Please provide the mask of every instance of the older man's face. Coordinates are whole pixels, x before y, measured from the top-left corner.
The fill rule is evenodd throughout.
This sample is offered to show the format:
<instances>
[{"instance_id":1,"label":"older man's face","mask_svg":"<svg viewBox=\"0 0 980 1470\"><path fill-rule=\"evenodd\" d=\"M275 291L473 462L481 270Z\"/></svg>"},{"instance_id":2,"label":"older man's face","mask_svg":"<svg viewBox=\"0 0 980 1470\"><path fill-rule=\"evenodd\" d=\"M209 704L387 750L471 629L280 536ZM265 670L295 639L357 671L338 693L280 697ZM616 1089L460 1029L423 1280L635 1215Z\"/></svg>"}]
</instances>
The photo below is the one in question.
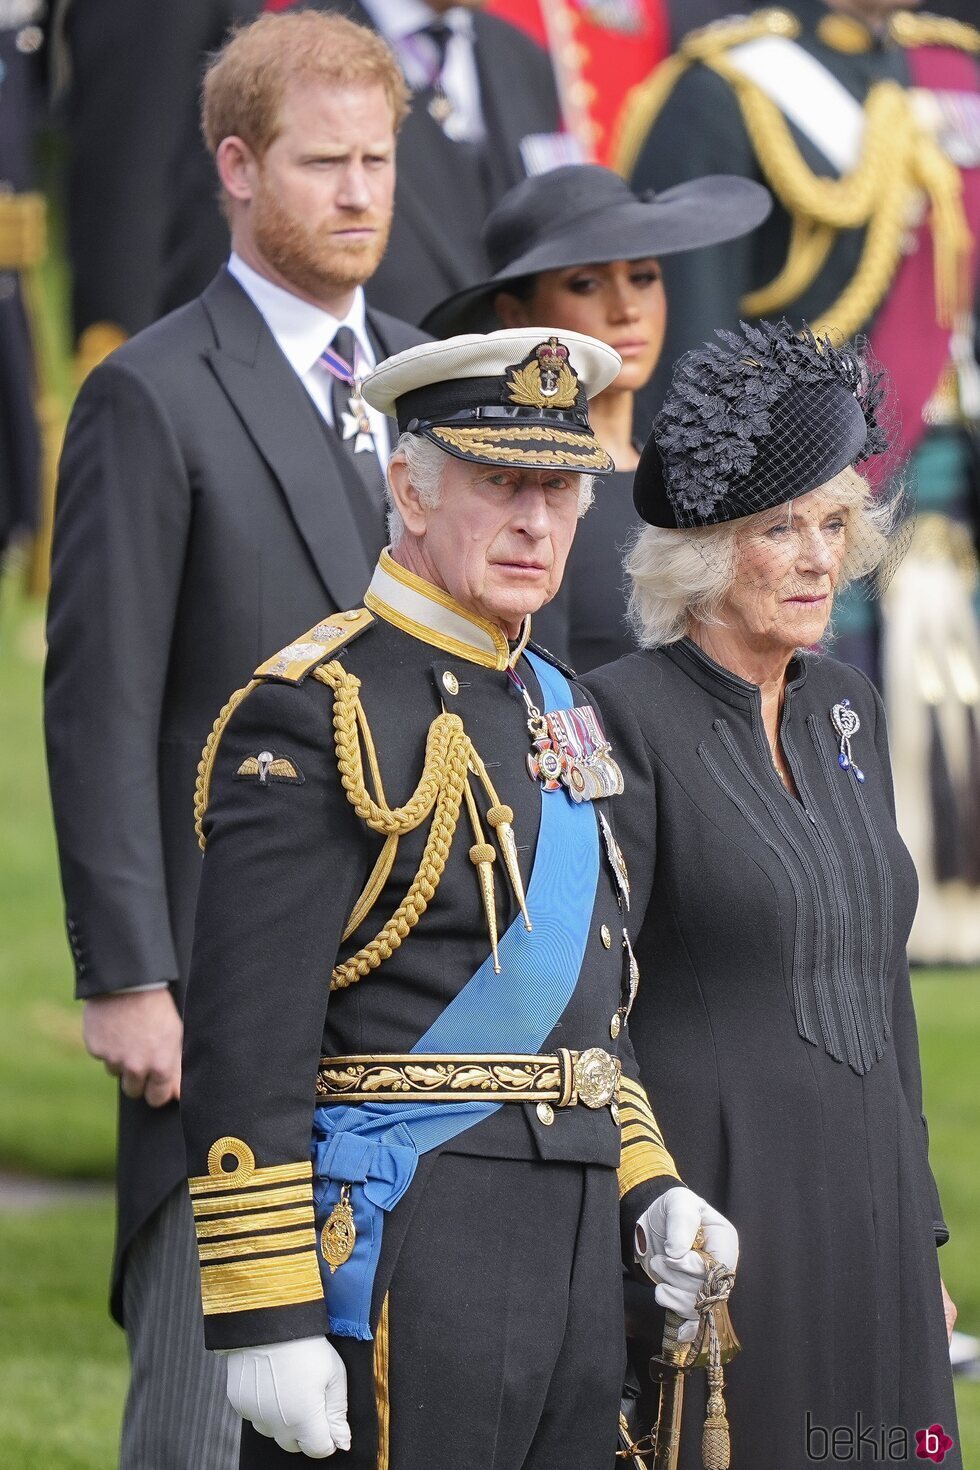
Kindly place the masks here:
<instances>
[{"instance_id":1,"label":"older man's face","mask_svg":"<svg viewBox=\"0 0 980 1470\"><path fill-rule=\"evenodd\" d=\"M510 637L516 637L524 617L537 611L558 592L576 528L581 475L566 471L520 469L481 465L449 457L446 462L438 505L418 507L424 522L423 534L415 540L431 579L470 612L499 624Z\"/></svg>"}]
</instances>

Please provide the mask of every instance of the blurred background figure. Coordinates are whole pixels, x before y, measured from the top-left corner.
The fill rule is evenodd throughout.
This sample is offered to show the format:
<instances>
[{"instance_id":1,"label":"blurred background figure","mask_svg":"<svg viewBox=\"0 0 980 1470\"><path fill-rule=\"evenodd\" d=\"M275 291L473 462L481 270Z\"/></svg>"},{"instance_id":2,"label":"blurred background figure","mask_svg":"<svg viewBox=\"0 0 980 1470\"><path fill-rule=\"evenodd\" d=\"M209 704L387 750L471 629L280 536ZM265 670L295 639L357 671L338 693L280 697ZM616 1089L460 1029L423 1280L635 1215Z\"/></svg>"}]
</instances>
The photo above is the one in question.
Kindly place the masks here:
<instances>
[{"instance_id":1,"label":"blurred background figure","mask_svg":"<svg viewBox=\"0 0 980 1470\"><path fill-rule=\"evenodd\" d=\"M367 292L371 305L416 323L448 294L488 274L480 230L490 209L510 187L528 174L540 173L579 155L575 140L563 132L554 77L547 54L518 29L483 11L481 0L452 5L445 0L322 0L315 8L336 12L377 30L394 49L413 95L411 111L400 134L394 222L388 251ZM269 9L285 8L274 0Z\"/></svg>"},{"instance_id":2,"label":"blurred background figure","mask_svg":"<svg viewBox=\"0 0 980 1470\"><path fill-rule=\"evenodd\" d=\"M43 0L0 0L0 557L15 534L32 530L37 523L41 460L41 448L36 409L36 372L25 292L29 276L39 264L45 249L45 200L36 192L32 154L34 135L43 96L41 53L44 36L41 23L47 10Z\"/></svg>"},{"instance_id":3,"label":"blurred background figure","mask_svg":"<svg viewBox=\"0 0 980 1470\"><path fill-rule=\"evenodd\" d=\"M193 826L193 793L200 755L216 712L270 651L360 598L387 535L380 458L392 443L388 423L360 400L359 379L372 364L423 339L415 328L365 308L363 287L384 251L394 196L395 140L408 98L396 59L376 34L336 16L307 12L262 18L237 32L207 70L202 117L231 227L232 254L200 296L126 342L87 375L71 415L60 469L49 610L45 717L50 780L68 928L88 1050L121 1080L117 1234L111 1306L128 1333L132 1370L123 1429L122 1470L228 1470L236 1463L239 1425L225 1398L222 1360L204 1355L197 1261L179 1120L182 1014L200 866Z\"/></svg>"},{"instance_id":4,"label":"blurred background figure","mask_svg":"<svg viewBox=\"0 0 980 1470\"><path fill-rule=\"evenodd\" d=\"M980 231L980 32L956 20L902 10L885 0L795 0L791 5L740 16L693 35L625 103L616 161L638 187L664 188L708 171L726 171L767 182L778 202L763 227L727 248L669 260L664 272L672 310L661 371L648 406L656 405L679 353L743 319L785 315L845 337L864 332L894 381L918 519L912 549L884 604L860 585L834 607L835 652L882 683L890 714L900 826L920 872L922 891L910 945L915 960L973 962L980 958L980 643L977 619L977 538L980 525L980 371L977 360L978 243Z\"/></svg>"},{"instance_id":5,"label":"blurred background figure","mask_svg":"<svg viewBox=\"0 0 980 1470\"><path fill-rule=\"evenodd\" d=\"M724 15L728 8L721 0L574 0L490 0L486 9L524 30L549 52L554 65L565 124L581 145L586 160L610 163L616 121L625 90L642 81L685 32Z\"/></svg>"},{"instance_id":6,"label":"blurred background figure","mask_svg":"<svg viewBox=\"0 0 980 1470\"><path fill-rule=\"evenodd\" d=\"M201 293L228 252L228 230L219 205L211 162L199 131L198 98L207 54L219 46L232 25L254 18L261 0L60 0L55 0L53 23L53 75L67 142L67 238L72 280L72 320L80 377L127 337Z\"/></svg>"},{"instance_id":7,"label":"blurred background figure","mask_svg":"<svg viewBox=\"0 0 980 1470\"><path fill-rule=\"evenodd\" d=\"M594 503L576 537L559 592L534 618L534 637L581 673L635 647L625 622L623 550L638 521L632 502L632 477L643 441L634 431L634 395L646 385L659 359L668 312L658 259L729 240L754 228L770 210L770 196L762 186L740 178L709 178L692 181L658 197L638 197L615 173L596 164L570 165L517 184L489 215L483 237L492 272L489 278L449 298L426 317L425 328L440 336L505 327L535 326L580 331L606 342L624 358L617 380L590 403L590 422L616 469L598 480Z\"/></svg>"}]
</instances>

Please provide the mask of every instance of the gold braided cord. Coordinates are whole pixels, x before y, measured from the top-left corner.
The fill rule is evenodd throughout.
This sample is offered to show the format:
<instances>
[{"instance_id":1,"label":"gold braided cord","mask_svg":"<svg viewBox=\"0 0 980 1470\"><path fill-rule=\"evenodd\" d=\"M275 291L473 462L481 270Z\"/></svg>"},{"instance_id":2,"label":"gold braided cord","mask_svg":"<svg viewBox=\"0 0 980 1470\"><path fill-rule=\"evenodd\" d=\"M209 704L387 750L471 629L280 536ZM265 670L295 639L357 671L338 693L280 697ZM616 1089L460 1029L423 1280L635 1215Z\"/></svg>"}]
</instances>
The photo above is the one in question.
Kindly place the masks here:
<instances>
[{"instance_id":1,"label":"gold braided cord","mask_svg":"<svg viewBox=\"0 0 980 1470\"><path fill-rule=\"evenodd\" d=\"M443 873L457 825L472 747L459 716L443 712L429 726L422 774L414 793L402 807L390 808L379 789L375 798L366 787L361 746L362 735L370 742L370 731L359 701L360 681L335 660L314 670L314 676L334 691L333 727L337 763L345 793L355 811L368 826L394 840L387 848L392 862L398 838L418 828L431 813L432 820L417 871L405 897L382 929L350 958L333 968L331 989L346 988L390 958L430 904ZM368 760L378 788L380 782L373 742L368 745ZM366 888L356 908L365 912ZM377 865L367 888L374 886L379 870Z\"/></svg>"},{"instance_id":2,"label":"gold braided cord","mask_svg":"<svg viewBox=\"0 0 980 1470\"><path fill-rule=\"evenodd\" d=\"M864 109L865 127L861 158L853 171L839 178L816 175L805 162L784 115L775 102L726 57L717 57L705 63L728 82L737 97L749 137L768 183L791 214L799 214L838 230L861 227L868 221L889 173L903 170L905 148L896 156L896 145L906 143L910 113L906 93L899 83L889 80L875 84L868 93Z\"/></svg>"},{"instance_id":3,"label":"gold braided cord","mask_svg":"<svg viewBox=\"0 0 980 1470\"><path fill-rule=\"evenodd\" d=\"M835 240L835 231L828 226L819 225L801 216L793 216L791 224L791 232L787 259L779 273L767 285L744 295L740 303L741 314L751 317L762 317L797 299L820 272Z\"/></svg>"},{"instance_id":4,"label":"gold braided cord","mask_svg":"<svg viewBox=\"0 0 980 1470\"><path fill-rule=\"evenodd\" d=\"M892 16L889 25L889 34L898 44L905 47L914 47L932 45L945 46L980 54L980 31L972 25L948 17L925 13L914 13L907 11L899 11Z\"/></svg>"},{"instance_id":5,"label":"gold braided cord","mask_svg":"<svg viewBox=\"0 0 980 1470\"><path fill-rule=\"evenodd\" d=\"M896 81L882 81L870 89L865 105L865 131L861 157L855 169L839 179L816 175L807 165L778 106L727 58L716 55L705 62L732 86L765 180L795 221L786 263L773 282L743 298L742 311L751 316L769 315L792 303L815 280L838 230L864 228L867 232L857 271L840 296L811 324L816 332L832 331L848 337L864 325L880 304L899 266L905 234L918 192L923 190L931 204L935 265L935 302L938 321L948 326L966 298L970 235L962 203L962 181L957 169L915 119L908 93Z\"/></svg>"},{"instance_id":6,"label":"gold braided cord","mask_svg":"<svg viewBox=\"0 0 980 1470\"><path fill-rule=\"evenodd\" d=\"M314 669L314 677L334 690L333 726L338 768L345 791L359 817L373 830L385 835L402 835L417 828L434 808L440 787L440 777L447 763L449 748L465 733L459 716L445 714L437 717L429 728L422 775L413 794L403 806L391 809L384 800L376 801L366 788L359 735L364 725L363 711L359 713L361 681L335 660Z\"/></svg>"},{"instance_id":7,"label":"gold braided cord","mask_svg":"<svg viewBox=\"0 0 980 1470\"><path fill-rule=\"evenodd\" d=\"M203 820L209 804L212 773L219 745L225 728L234 711L243 700L257 685L259 681L253 680L235 692L220 711L205 744L197 769L194 800L194 827L200 849L205 851L206 843L203 831Z\"/></svg>"},{"instance_id":8,"label":"gold braided cord","mask_svg":"<svg viewBox=\"0 0 980 1470\"><path fill-rule=\"evenodd\" d=\"M398 839L397 835L391 835L386 840L375 866L350 915L342 936L342 942L346 942L356 931L364 921L378 899L390 874L397 853Z\"/></svg>"},{"instance_id":9,"label":"gold braided cord","mask_svg":"<svg viewBox=\"0 0 980 1470\"><path fill-rule=\"evenodd\" d=\"M729 48L769 35L778 35L794 39L800 32L800 22L790 12L777 7L766 7L751 14L725 18L690 32L682 40L677 52L659 65L649 77L628 92L614 125L610 165L626 178L631 175L641 150L655 121L681 76L694 62L707 60Z\"/></svg>"}]
</instances>

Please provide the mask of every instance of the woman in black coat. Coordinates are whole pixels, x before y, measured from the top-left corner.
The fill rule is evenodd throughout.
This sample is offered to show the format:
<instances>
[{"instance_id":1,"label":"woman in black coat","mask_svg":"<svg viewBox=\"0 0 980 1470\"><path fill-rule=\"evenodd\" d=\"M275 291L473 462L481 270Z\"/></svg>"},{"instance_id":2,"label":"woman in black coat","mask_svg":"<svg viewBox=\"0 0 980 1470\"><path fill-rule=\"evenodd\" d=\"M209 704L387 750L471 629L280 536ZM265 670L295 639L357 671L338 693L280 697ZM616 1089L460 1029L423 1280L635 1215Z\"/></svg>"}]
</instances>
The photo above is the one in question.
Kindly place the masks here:
<instances>
[{"instance_id":1,"label":"woman in black coat","mask_svg":"<svg viewBox=\"0 0 980 1470\"><path fill-rule=\"evenodd\" d=\"M588 678L627 784L616 830L629 862L641 984L629 1021L637 1058L687 1183L717 1204L739 1229L742 1259L731 1311L744 1349L727 1376L735 1467L794 1470L821 1459L918 1464L917 1447L957 1440L947 1338L954 1312L942 1286L935 1247L948 1238L927 1156L917 1041L905 946L916 903L916 875L896 826L882 701L865 675L814 651L828 624L835 592L889 558L896 507L875 495L856 466L872 467L887 447L880 427L882 384L856 352L764 323L682 359L635 476L635 506L647 525L629 556L633 616L642 648ZM682 1439L682 1464L695 1465L698 1434L693 1421ZM687 1398L692 1421L704 1410L697 1374ZM954 1442L942 1463L962 1464Z\"/></svg>"},{"instance_id":2,"label":"woman in black coat","mask_svg":"<svg viewBox=\"0 0 980 1470\"><path fill-rule=\"evenodd\" d=\"M622 553L638 523L632 502L632 479L640 454L634 440L634 399L653 374L663 346L667 307L658 258L728 240L754 229L768 214L772 202L767 190L751 180L722 176L694 180L654 197L652 192L638 197L618 175L596 164L564 166L521 181L506 194L487 218L482 237L494 271L489 279L452 296L432 310L422 325L438 337L505 327L540 326L542 330L575 330L598 338L619 352L624 364L614 384L590 402L590 423L616 468L597 484L594 503L577 535L559 594L534 619L534 638L580 671L594 667L636 647L627 627Z\"/></svg>"}]
</instances>

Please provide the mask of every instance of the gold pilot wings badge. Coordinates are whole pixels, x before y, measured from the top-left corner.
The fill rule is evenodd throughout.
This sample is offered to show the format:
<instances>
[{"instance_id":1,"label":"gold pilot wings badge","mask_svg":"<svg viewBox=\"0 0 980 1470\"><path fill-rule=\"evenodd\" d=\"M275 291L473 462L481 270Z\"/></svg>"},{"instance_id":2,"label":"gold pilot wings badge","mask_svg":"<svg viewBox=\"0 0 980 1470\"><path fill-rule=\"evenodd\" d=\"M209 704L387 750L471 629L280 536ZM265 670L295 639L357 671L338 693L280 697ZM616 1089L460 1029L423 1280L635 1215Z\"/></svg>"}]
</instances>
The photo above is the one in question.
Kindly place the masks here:
<instances>
[{"instance_id":1,"label":"gold pilot wings badge","mask_svg":"<svg viewBox=\"0 0 980 1470\"><path fill-rule=\"evenodd\" d=\"M243 760L236 773L235 780L254 780L263 786L275 782L281 783L304 784L305 778L295 762L283 755L277 755L269 750L263 750L254 755L250 755Z\"/></svg>"}]
</instances>

